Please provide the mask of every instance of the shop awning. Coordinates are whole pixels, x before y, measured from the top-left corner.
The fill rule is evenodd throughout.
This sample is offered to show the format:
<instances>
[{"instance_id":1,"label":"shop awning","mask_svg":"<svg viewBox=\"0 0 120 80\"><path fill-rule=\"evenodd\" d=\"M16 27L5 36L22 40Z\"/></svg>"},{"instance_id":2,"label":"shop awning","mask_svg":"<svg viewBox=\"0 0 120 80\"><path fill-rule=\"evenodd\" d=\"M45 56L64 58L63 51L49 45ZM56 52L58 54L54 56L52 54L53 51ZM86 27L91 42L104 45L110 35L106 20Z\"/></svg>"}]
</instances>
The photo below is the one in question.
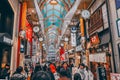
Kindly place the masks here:
<instances>
[{"instance_id":1,"label":"shop awning","mask_svg":"<svg viewBox=\"0 0 120 80\"><path fill-rule=\"evenodd\" d=\"M4 44L12 45L12 40L10 39L12 39L10 35L7 33L0 33L0 43L6 43Z\"/></svg>"}]
</instances>

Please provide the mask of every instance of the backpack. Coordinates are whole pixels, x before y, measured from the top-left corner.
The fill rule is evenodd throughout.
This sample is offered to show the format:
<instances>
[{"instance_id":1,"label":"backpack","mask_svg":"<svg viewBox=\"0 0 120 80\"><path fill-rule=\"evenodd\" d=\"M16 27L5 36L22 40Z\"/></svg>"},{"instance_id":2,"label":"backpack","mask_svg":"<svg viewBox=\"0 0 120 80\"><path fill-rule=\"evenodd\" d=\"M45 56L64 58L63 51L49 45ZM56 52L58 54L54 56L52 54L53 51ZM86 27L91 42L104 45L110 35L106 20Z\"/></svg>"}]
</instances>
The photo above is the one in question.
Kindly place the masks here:
<instances>
[{"instance_id":1,"label":"backpack","mask_svg":"<svg viewBox=\"0 0 120 80\"><path fill-rule=\"evenodd\" d=\"M10 80L25 80L26 79L24 75L17 73L12 75Z\"/></svg>"}]
</instances>

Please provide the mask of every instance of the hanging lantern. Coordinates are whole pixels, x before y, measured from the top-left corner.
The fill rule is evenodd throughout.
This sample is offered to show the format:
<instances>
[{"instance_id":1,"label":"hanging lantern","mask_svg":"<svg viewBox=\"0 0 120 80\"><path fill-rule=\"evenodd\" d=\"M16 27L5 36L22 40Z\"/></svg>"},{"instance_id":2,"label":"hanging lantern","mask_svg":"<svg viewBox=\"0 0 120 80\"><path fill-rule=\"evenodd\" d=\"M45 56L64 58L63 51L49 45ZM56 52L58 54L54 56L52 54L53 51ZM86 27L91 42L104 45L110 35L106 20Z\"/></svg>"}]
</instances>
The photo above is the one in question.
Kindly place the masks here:
<instances>
[{"instance_id":1,"label":"hanging lantern","mask_svg":"<svg viewBox=\"0 0 120 80\"><path fill-rule=\"evenodd\" d=\"M52 5L57 5L59 3L55 0L51 0L50 3Z\"/></svg>"}]
</instances>

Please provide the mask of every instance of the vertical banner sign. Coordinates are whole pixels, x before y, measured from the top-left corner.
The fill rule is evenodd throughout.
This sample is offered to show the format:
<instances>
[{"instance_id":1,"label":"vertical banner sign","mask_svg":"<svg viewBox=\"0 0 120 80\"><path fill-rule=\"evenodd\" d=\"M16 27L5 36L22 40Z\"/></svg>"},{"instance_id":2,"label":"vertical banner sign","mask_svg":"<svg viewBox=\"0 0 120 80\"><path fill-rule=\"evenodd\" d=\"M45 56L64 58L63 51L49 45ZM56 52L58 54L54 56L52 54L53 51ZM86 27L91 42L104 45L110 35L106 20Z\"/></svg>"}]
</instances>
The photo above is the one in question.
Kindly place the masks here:
<instances>
[{"instance_id":1,"label":"vertical banner sign","mask_svg":"<svg viewBox=\"0 0 120 80\"><path fill-rule=\"evenodd\" d=\"M80 18L80 28L81 36L84 37L84 23L83 18Z\"/></svg>"},{"instance_id":2,"label":"vertical banner sign","mask_svg":"<svg viewBox=\"0 0 120 80\"><path fill-rule=\"evenodd\" d=\"M26 17L27 7L27 3L25 1L22 5L22 14L21 18L22 16L21 21L21 29L23 29L24 30L26 26Z\"/></svg>"},{"instance_id":3,"label":"vertical banner sign","mask_svg":"<svg viewBox=\"0 0 120 80\"><path fill-rule=\"evenodd\" d=\"M30 51L30 44L31 43L27 42L27 55L29 55Z\"/></svg>"},{"instance_id":4,"label":"vertical banner sign","mask_svg":"<svg viewBox=\"0 0 120 80\"><path fill-rule=\"evenodd\" d=\"M60 47L60 58L61 62L63 60L65 60L65 52L63 47Z\"/></svg>"},{"instance_id":5,"label":"vertical banner sign","mask_svg":"<svg viewBox=\"0 0 120 80\"><path fill-rule=\"evenodd\" d=\"M76 45L76 33L71 33L71 44L74 48Z\"/></svg>"},{"instance_id":6,"label":"vertical banner sign","mask_svg":"<svg viewBox=\"0 0 120 80\"><path fill-rule=\"evenodd\" d=\"M36 46L37 44L35 40L33 38L32 43L32 53L34 56L37 52L36 53L37 49Z\"/></svg>"},{"instance_id":7,"label":"vertical banner sign","mask_svg":"<svg viewBox=\"0 0 120 80\"><path fill-rule=\"evenodd\" d=\"M96 80L107 80L107 78L106 69L103 67L98 67L97 69L97 73L98 79Z\"/></svg>"}]
</instances>

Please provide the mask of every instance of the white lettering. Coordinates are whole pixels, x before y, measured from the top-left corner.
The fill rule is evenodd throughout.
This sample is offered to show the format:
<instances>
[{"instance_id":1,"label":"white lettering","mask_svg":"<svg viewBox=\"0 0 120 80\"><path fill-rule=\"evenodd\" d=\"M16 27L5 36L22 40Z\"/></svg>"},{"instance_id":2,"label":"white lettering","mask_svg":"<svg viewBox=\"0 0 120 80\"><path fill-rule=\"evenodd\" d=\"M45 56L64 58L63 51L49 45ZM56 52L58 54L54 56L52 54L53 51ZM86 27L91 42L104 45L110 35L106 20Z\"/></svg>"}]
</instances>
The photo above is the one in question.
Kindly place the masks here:
<instances>
[{"instance_id":1,"label":"white lettering","mask_svg":"<svg viewBox=\"0 0 120 80\"><path fill-rule=\"evenodd\" d=\"M11 44L11 39L8 38L4 36L3 38L3 42L10 44Z\"/></svg>"}]
</instances>

